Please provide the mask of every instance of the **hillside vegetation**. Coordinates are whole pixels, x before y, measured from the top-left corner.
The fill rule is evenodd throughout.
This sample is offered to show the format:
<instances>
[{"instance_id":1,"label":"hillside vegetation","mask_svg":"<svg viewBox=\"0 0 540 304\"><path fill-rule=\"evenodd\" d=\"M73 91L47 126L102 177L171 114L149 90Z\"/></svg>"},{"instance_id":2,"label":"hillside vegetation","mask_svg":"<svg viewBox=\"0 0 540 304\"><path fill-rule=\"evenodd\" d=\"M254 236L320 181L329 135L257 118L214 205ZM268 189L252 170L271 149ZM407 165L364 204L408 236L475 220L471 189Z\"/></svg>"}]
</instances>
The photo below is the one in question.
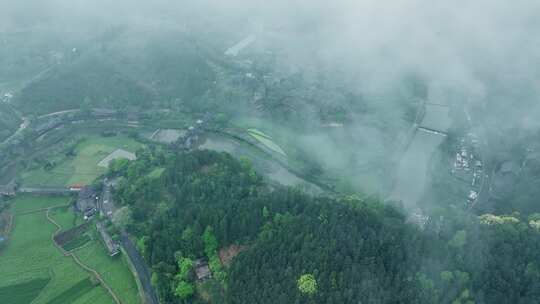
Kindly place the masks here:
<instances>
[{"instance_id":1,"label":"hillside vegetation","mask_svg":"<svg viewBox=\"0 0 540 304\"><path fill-rule=\"evenodd\" d=\"M238 161L226 154L205 151L172 155L147 152L136 161L117 169L116 173L125 176L116 197L130 209L131 220L127 226L139 239L138 245L153 269L153 280L164 303L205 303L210 296L212 303L398 303L532 303L540 300L540 231L525 219L491 224L473 217L449 219L442 225L422 231L407 223L397 208L375 201L362 201L353 197L337 198L309 196L296 189L271 187L252 168L248 160ZM202 285L195 282L193 262L200 257L208 260L214 277ZM229 267L223 266L217 252L232 245L242 248ZM166 167L160 178L149 178L148 173L156 167Z\"/></svg>"}]
</instances>

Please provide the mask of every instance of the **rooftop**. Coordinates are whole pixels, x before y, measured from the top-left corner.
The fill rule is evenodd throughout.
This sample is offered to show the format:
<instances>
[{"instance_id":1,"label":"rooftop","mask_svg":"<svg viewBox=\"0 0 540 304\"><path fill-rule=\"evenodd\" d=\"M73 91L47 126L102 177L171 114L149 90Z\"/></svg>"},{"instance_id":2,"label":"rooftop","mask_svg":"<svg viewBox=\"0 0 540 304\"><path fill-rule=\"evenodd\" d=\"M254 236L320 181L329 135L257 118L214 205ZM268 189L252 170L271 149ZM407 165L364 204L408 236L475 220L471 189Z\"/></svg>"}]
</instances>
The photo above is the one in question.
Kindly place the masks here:
<instances>
[{"instance_id":1,"label":"rooftop","mask_svg":"<svg viewBox=\"0 0 540 304\"><path fill-rule=\"evenodd\" d=\"M197 259L194 264L197 280L201 281L211 277L211 274L208 263L203 259Z\"/></svg>"}]
</instances>

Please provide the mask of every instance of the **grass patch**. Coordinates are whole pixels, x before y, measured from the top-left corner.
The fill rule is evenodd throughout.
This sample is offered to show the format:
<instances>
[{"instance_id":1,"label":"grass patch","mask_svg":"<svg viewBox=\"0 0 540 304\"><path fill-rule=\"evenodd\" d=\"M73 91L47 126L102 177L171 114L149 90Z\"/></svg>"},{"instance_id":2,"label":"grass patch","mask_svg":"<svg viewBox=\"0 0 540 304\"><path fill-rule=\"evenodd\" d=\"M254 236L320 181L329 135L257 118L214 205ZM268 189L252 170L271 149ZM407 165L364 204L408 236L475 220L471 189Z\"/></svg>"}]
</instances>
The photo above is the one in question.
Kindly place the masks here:
<instances>
[{"instance_id":1,"label":"grass patch","mask_svg":"<svg viewBox=\"0 0 540 304\"><path fill-rule=\"evenodd\" d=\"M106 168L99 167L97 164L115 150L122 149L134 153L142 144L130 138L123 136L106 137L96 136L90 136L77 144L74 157L69 157L65 156L60 159L55 167L49 171L47 171L41 168L22 173L21 177L23 185L30 186L66 186L74 184L90 184L93 180L106 171Z\"/></svg>"},{"instance_id":2,"label":"grass patch","mask_svg":"<svg viewBox=\"0 0 540 304\"><path fill-rule=\"evenodd\" d=\"M223 297L224 299L222 285L215 279L211 278L202 283L196 283L197 294L202 300L208 303L219 303L223 302Z\"/></svg>"},{"instance_id":3,"label":"grass patch","mask_svg":"<svg viewBox=\"0 0 540 304\"><path fill-rule=\"evenodd\" d=\"M151 171L148 175L148 177L152 179L156 179L160 177L163 173L165 170L165 168L155 168L155 169Z\"/></svg>"},{"instance_id":4,"label":"grass patch","mask_svg":"<svg viewBox=\"0 0 540 304\"><path fill-rule=\"evenodd\" d=\"M50 280L50 278L38 278L25 282L13 285L5 286L0 288L0 303L23 304L31 303L35 299Z\"/></svg>"},{"instance_id":5,"label":"grass patch","mask_svg":"<svg viewBox=\"0 0 540 304\"><path fill-rule=\"evenodd\" d=\"M67 207L62 207L53 209L49 214L52 219L58 223L62 227L62 231L68 230L77 226L78 225L83 223L83 218L79 217L71 210L69 206L65 206Z\"/></svg>"},{"instance_id":6,"label":"grass patch","mask_svg":"<svg viewBox=\"0 0 540 304\"><path fill-rule=\"evenodd\" d=\"M115 292L123 303L140 303L137 285L133 276L123 255L112 257L109 256L104 246L99 241L94 241L88 245L77 250L76 249L76 254L82 262L98 271L103 279Z\"/></svg>"},{"instance_id":7,"label":"grass patch","mask_svg":"<svg viewBox=\"0 0 540 304\"><path fill-rule=\"evenodd\" d=\"M46 273L52 279L33 302L35 304L44 304L56 298L69 289L77 282L88 279L90 275L74 262L72 258L64 256L53 244L50 236L58 229L46 219L45 212L38 212L22 215L15 213L14 224L10 240L7 246L0 255L1 285L4 278L8 278L10 285L19 284L36 279L42 279ZM18 211L32 210L68 202L68 198L57 198L22 196L12 200L12 207ZM114 303L104 288L100 287L91 291L96 298L102 299L98 303ZM4 301L0 301L0 303L11 303ZM63 303L78 303L76 301Z\"/></svg>"},{"instance_id":8,"label":"grass patch","mask_svg":"<svg viewBox=\"0 0 540 304\"><path fill-rule=\"evenodd\" d=\"M258 141L271 150L284 156L286 156L286 154L282 149L280 146L273 142L273 140L267 135L255 129L248 129L247 132Z\"/></svg>"}]
</instances>

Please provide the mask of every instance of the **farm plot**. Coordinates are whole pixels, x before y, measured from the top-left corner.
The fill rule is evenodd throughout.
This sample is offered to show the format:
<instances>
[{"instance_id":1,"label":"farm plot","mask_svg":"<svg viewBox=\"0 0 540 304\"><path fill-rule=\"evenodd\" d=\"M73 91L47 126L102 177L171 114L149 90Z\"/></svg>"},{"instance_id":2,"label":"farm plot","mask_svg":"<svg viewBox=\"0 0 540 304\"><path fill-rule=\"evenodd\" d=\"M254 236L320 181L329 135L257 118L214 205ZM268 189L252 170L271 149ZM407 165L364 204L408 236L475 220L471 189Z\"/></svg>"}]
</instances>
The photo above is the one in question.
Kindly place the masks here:
<instances>
[{"instance_id":1,"label":"farm plot","mask_svg":"<svg viewBox=\"0 0 540 304\"><path fill-rule=\"evenodd\" d=\"M37 278L24 282L2 287L0 287L0 299L1 303L23 304L32 302L32 300L36 298L49 282L51 278Z\"/></svg>"},{"instance_id":2,"label":"farm plot","mask_svg":"<svg viewBox=\"0 0 540 304\"><path fill-rule=\"evenodd\" d=\"M15 200L10 201L10 209L11 213L15 215L20 214L27 213L35 211L43 210L46 208L57 206L65 206L69 203L70 199L69 197L42 197L26 194L28 195L18 195Z\"/></svg>"},{"instance_id":3,"label":"farm plot","mask_svg":"<svg viewBox=\"0 0 540 304\"><path fill-rule=\"evenodd\" d=\"M90 240L89 236L85 234L89 226L89 223L85 223L83 224L72 228L55 235L54 238L55 242L65 250L69 251L79 247L83 245Z\"/></svg>"},{"instance_id":4,"label":"farm plot","mask_svg":"<svg viewBox=\"0 0 540 304\"><path fill-rule=\"evenodd\" d=\"M256 129L248 129L247 131L249 135L256 139L258 141L266 147L271 150L284 156L286 156L286 154L281 147L274 142L271 137L260 131Z\"/></svg>"},{"instance_id":5,"label":"farm plot","mask_svg":"<svg viewBox=\"0 0 540 304\"><path fill-rule=\"evenodd\" d=\"M32 303L49 303L67 292L72 293L74 288L78 288L76 284L91 277L69 257L64 256L53 244L51 236L57 228L47 221L44 211L15 215L13 231L9 244L0 255L0 271L3 277L11 278L10 280L0 281L0 286L5 291L17 289L26 290L27 297L35 297ZM77 299L71 297L69 303L83 303L78 300L91 293L93 298L100 299L99 303L114 303L104 288L94 284L92 289L83 290L85 293L77 293ZM13 203L13 207L25 210L29 210L29 206L32 201L36 202L37 198L23 199L16 198ZM13 303L12 292L2 293L4 298L0 298L0 303ZM55 200L46 198L46 202L36 204L42 206L55 204ZM44 288L38 291L39 287L44 284L44 279L50 279ZM24 299L15 299L21 303L29 303Z\"/></svg>"},{"instance_id":6,"label":"farm plot","mask_svg":"<svg viewBox=\"0 0 540 304\"><path fill-rule=\"evenodd\" d=\"M73 228L81 224L85 221L80 217L79 217L73 212L69 206L64 207L56 208L50 211L49 216L62 227L62 232Z\"/></svg>"},{"instance_id":7,"label":"farm plot","mask_svg":"<svg viewBox=\"0 0 540 304\"><path fill-rule=\"evenodd\" d=\"M70 156L64 156L59 160L56 161L53 167L46 170L45 168L33 169L20 175L23 185L28 186L66 186L76 184L89 184L97 177L106 171L106 167L99 166L98 163L106 158L115 151L120 149L129 153L133 153L143 145L130 138L121 136L110 137L92 136L85 139L78 144L74 150L74 155Z\"/></svg>"},{"instance_id":8,"label":"farm plot","mask_svg":"<svg viewBox=\"0 0 540 304\"><path fill-rule=\"evenodd\" d=\"M140 303L137 285L126 261L124 255L112 257L109 256L101 242L96 239L85 246L75 250L75 253L80 260L85 264L94 269L100 274L102 278L114 291L120 299L122 303Z\"/></svg>"}]
</instances>

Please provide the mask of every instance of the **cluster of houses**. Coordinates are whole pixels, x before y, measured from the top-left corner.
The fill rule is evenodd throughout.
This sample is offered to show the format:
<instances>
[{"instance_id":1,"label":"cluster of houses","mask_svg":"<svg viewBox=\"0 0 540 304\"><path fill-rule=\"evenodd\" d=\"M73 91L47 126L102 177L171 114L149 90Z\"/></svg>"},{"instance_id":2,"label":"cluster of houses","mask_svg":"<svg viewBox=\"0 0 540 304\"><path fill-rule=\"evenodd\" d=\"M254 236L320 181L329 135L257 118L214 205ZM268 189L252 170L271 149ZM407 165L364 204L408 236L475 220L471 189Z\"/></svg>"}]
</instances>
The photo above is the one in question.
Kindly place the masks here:
<instances>
[{"instance_id":1,"label":"cluster of houses","mask_svg":"<svg viewBox=\"0 0 540 304\"><path fill-rule=\"evenodd\" d=\"M94 187L90 186L72 185L69 190L78 190L78 195L77 200L75 206L77 211L82 214L84 219L88 221L94 217L98 212L99 193ZM105 222L97 222L96 227L108 252L110 256L115 256L120 252L120 248L119 244L115 241L113 239L108 232L104 223Z\"/></svg>"},{"instance_id":2,"label":"cluster of houses","mask_svg":"<svg viewBox=\"0 0 540 304\"><path fill-rule=\"evenodd\" d=\"M98 193L93 187L89 186L83 186L78 193L78 197L76 203L76 210L82 214L85 220L89 220L94 217L97 213L97 203L99 199ZM76 189L77 186L73 186L69 189Z\"/></svg>"},{"instance_id":3,"label":"cluster of houses","mask_svg":"<svg viewBox=\"0 0 540 304\"><path fill-rule=\"evenodd\" d=\"M173 145L173 146L181 149L190 150L196 147L208 119L205 116L205 119L197 119L194 125L188 127L187 132L183 133Z\"/></svg>"},{"instance_id":4,"label":"cluster of houses","mask_svg":"<svg viewBox=\"0 0 540 304\"><path fill-rule=\"evenodd\" d=\"M7 93L6 93L0 98L0 102L2 102L9 103L12 98L13 98L13 94L9 92Z\"/></svg>"},{"instance_id":5,"label":"cluster of houses","mask_svg":"<svg viewBox=\"0 0 540 304\"><path fill-rule=\"evenodd\" d=\"M483 176L483 163L474 153L474 148L477 148L479 143L477 135L474 133L468 133L467 137L461 138L455 156L452 172L455 175L470 181L472 189L469 192L467 198L467 204L473 204L478 198L478 188L480 187Z\"/></svg>"},{"instance_id":6,"label":"cluster of houses","mask_svg":"<svg viewBox=\"0 0 540 304\"><path fill-rule=\"evenodd\" d=\"M423 212L420 208L416 208L413 212L410 213L407 219L407 222L411 223L416 225L422 229L424 229L430 219L430 217Z\"/></svg>"}]
</instances>

